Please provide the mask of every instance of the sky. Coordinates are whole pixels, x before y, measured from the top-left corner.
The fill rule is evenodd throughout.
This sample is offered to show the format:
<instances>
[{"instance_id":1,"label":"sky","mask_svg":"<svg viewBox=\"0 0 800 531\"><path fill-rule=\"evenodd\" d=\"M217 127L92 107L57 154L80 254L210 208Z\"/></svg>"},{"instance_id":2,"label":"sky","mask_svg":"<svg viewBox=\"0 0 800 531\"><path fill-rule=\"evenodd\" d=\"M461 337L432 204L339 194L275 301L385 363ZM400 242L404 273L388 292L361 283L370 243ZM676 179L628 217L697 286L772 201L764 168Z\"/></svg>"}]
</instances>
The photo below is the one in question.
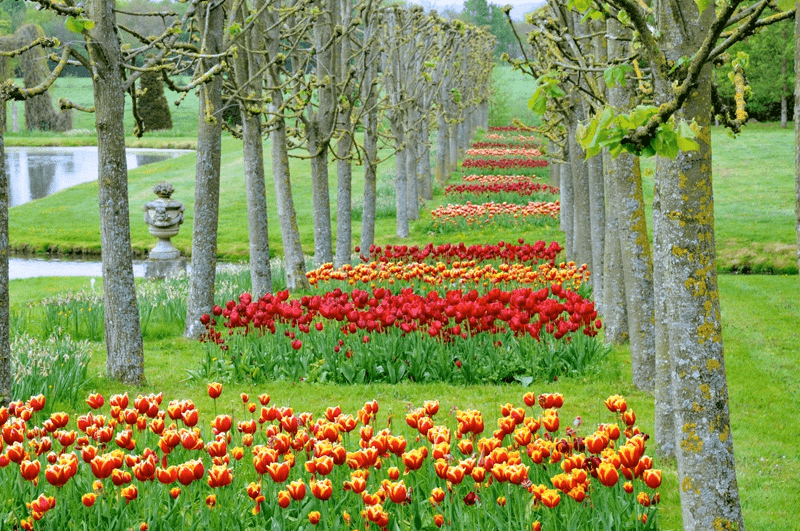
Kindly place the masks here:
<instances>
[{"instance_id":1,"label":"sky","mask_svg":"<svg viewBox=\"0 0 800 531\"><path fill-rule=\"evenodd\" d=\"M487 0L491 3L502 6L509 4L513 6L511 14L513 20L523 20L524 15L529 12L544 4L544 0ZM420 4L427 9L432 8L442 11L448 7L460 12L463 7L463 0L413 0L411 2Z\"/></svg>"}]
</instances>

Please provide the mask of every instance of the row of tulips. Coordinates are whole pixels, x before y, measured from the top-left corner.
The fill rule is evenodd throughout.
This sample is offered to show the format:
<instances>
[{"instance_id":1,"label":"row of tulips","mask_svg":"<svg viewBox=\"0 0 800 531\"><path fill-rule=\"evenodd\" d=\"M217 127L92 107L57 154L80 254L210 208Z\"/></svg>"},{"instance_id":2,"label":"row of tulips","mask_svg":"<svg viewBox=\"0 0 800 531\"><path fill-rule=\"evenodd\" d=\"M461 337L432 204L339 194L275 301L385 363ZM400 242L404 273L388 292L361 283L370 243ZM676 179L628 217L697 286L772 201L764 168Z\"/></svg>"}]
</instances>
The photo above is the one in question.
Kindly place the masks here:
<instances>
[{"instance_id":1,"label":"row of tulips","mask_svg":"<svg viewBox=\"0 0 800 531\"><path fill-rule=\"evenodd\" d=\"M491 202L480 204L473 204L469 201L464 204L450 204L438 207L431 212L434 227L440 230L451 229L451 230L463 228L463 224L470 227L476 224L482 224L492 222L501 225L515 226L523 222L527 224L546 224L549 218L558 218L560 210L560 201L549 202L533 201L523 205L508 202L498 203Z\"/></svg>"},{"instance_id":2,"label":"row of tulips","mask_svg":"<svg viewBox=\"0 0 800 531\"><path fill-rule=\"evenodd\" d=\"M312 286L328 285L332 286L338 283L345 283L349 285L366 284L372 288L383 287L396 291L403 287L413 287L419 290L442 286L470 286L482 292L500 286L505 288L523 286L537 289L557 284L576 290L588 279L589 273L585 265L577 266L574 262L555 264L549 262L538 265L526 265L522 263L502 263L497 266L489 264L480 265L475 259L461 262L457 261L447 264L442 262L428 263L395 261L391 262L373 262L352 266L348 264L336 269L329 263L306 274Z\"/></svg>"},{"instance_id":3,"label":"row of tulips","mask_svg":"<svg viewBox=\"0 0 800 531\"><path fill-rule=\"evenodd\" d=\"M547 261L553 264L557 255L562 251L562 247L555 241L549 243L539 240L532 244L525 243L524 239L519 238L517 244L501 241L496 244L485 244L467 245L462 242L455 244L446 243L436 246L430 243L422 247L417 246L393 245L389 244L383 247L372 245L369 249L369 255L372 262L410 262L443 261L449 265L453 260L464 261L472 261L479 263L494 261L505 263L510 263L514 262L523 263ZM361 252L357 247L355 252Z\"/></svg>"},{"instance_id":4,"label":"row of tulips","mask_svg":"<svg viewBox=\"0 0 800 531\"><path fill-rule=\"evenodd\" d=\"M449 185L445 188L445 196L458 195L464 196L468 194L480 196L501 194L505 193L518 195L520 198L534 195L551 196L559 194L559 189L555 187L539 182L525 181L513 181L499 182L489 184L468 182Z\"/></svg>"},{"instance_id":5,"label":"row of tulips","mask_svg":"<svg viewBox=\"0 0 800 531\"><path fill-rule=\"evenodd\" d=\"M473 145L473 147L465 151L465 155L483 157L497 157L516 156L539 157L543 154L538 149L534 148L505 147L483 148L478 148Z\"/></svg>"},{"instance_id":6,"label":"row of tulips","mask_svg":"<svg viewBox=\"0 0 800 531\"><path fill-rule=\"evenodd\" d=\"M467 383L513 381L523 378L552 378L563 373L579 373L596 364L608 353L595 337L600 324L593 303L576 292L555 284L540 289L522 288L505 291L494 287L481 295L477 290L418 293L407 287L396 294L385 288L344 292L338 288L324 294L289 300L288 293L268 294L256 301L247 293L202 317L208 329L204 337L209 346L199 376L266 381L272 379L307 379L345 383L416 381L441 381ZM572 282L579 285L587 276L585 269L571 269Z\"/></svg>"},{"instance_id":7,"label":"row of tulips","mask_svg":"<svg viewBox=\"0 0 800 531\"><path fill-rule=\"evenodd\" d=\"M483 174L479 175L464 175L461 180L465 182L484 184L494 184L513 183L530 184L540 182L542 181L536 176L520 175L496 175Z\"/></svg>"},{"instance_id":8,"label":"row of tulips","mask_svg":"<svg viewBox=\"0 0 800 531\"><path fill-rule=\"evenodd\" d=\"M547 167L548 163L546 159L528 158L507 158L499 159L467 158L462 163L462 168L472 170L470 171L479 170L496 172L499 171L518 171L523 168L534 169Z\"/></svg>"},{"instance_id":9,"label":"row of tulips","mask_svg":"<svg viewBox=\"0 0 800 531\"><path fill-rule=\"evenodd\" d=\"M536 394L529 392L522 396L522 405L504 404L492 431L480 411L453 409L442 415L437 400L409 410L399 427L379 418L379 403L373 399L352 415L332 405L320 416L272 405L266 393L254 400L242 393L240 414L230 410L202 423L194 402L174 399L165 406L162 393L128 399L128 394L111 396L106 407L103 395L91 394L86 401L91 410L72 419L67 413L40 414L46 398L40 395L0 409L4 450L0 455L0 484L3 522L13 529L193 530L286 529L548 529L656 529L661 473L645 453L647 436L635 426L636 416L623 397L613 396L604 401L612 420L582 434L580 416L562 432L559 412L565 398L557 393ZM223 392L223 384L211 383L207 392L217 403Z\"/></svg>"},{"instance_id":10,"label":"row of tulips","mask_svg":"<svg viewBox=\"0 0 800 531\"><path fill-rule=\"evenodd\" d=\"M512 146L516 148L533 149L538 149L539 143L533 139L529 139L526 137L520 137L516 139L503 140L503 142L497 141L483 141L473 142L471 147L476 149L487 148L505 148ZM497 135L493 135L496 140L502 139Z\"/></svg>"}]
</instances>

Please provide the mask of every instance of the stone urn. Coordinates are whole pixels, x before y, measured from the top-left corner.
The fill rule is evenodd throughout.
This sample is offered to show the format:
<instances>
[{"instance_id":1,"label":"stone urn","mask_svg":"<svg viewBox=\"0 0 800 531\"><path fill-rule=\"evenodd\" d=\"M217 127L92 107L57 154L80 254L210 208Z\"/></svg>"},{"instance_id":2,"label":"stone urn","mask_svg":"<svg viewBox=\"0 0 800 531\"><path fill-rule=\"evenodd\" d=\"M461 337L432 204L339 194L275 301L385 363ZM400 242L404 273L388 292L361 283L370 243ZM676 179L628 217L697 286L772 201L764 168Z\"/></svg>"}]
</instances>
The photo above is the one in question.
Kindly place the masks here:
<instances>
[{"instance_id":1,"label":"stone urn","mask_svg":"<svg viewBox=\"0 0 800 531\"><path fill-rule=\"evenodd\" d=\"M158 238L157 244L149 253L149 258L145 264L145 278L165 278L173 275L180 271L185 271L186 259L180 255L180 251L171 243L171 238L178 234L180 226L183 222L185 206L179 201L170 198L175 189L170 183L162 182L153 187L153 191L159 198L144 204L144 221L148 224L150 234Z\"/></svg>"}]
</instances>

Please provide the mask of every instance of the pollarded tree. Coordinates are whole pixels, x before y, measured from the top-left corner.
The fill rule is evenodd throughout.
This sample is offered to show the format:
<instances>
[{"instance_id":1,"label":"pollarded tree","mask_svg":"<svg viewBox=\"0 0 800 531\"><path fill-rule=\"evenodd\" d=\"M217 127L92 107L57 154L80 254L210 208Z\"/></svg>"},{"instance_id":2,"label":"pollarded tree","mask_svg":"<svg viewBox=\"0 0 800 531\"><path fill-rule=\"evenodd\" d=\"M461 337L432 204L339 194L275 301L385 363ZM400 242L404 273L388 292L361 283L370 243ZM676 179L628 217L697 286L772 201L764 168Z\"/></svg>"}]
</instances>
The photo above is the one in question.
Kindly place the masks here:
<instances>
[{"instance_id":1,"label":"pollarded tree","mask_svg":"<svg viewBox=\"0 0 800 531\"><path fill-rule=\"evenodd\" d=\"M252 291L256 298L272 291L272 273L270 265L270 258L262 132L262 117L265 104L262 89L264 76L262 66L266 59L260 51L262 44L261 36L265 29L264 17L268 2L258 0L251 6L243 2L231 10L227 24L230 32L236 33L232 45L236 47L232 59L236 89L233 99L238 102L242 124L240 134L243 141L243 152L248 219L249 257Z\"/></svg>"}]
</instances>

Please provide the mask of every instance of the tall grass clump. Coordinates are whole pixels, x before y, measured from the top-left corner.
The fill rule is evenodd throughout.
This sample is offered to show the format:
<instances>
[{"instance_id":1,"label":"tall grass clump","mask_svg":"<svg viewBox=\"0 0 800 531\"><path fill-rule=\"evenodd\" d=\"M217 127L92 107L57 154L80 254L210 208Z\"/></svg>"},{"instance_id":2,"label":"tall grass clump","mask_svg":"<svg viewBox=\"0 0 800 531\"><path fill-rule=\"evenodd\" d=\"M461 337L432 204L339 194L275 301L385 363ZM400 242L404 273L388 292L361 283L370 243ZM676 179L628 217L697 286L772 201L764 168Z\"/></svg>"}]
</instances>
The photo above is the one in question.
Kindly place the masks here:
<instances>
[{"instance_id":1,"label":"tall grass clump","mask_svg":"<svg viewBox=\"0 0 800 531\"><path fill-rule=\"evenodd\" d=\"M23 397L41 394L46 394L49 400L45 408L47 412L51 411L54 403L69 403L72 407L76 406L89 382L87 376L88 366L92 353L92 347L89 341L79 341L74 339L61 328L57 328L44 340L23 332L14 336L11 342L12 397Z\"/></svg>"}]
</instances>

